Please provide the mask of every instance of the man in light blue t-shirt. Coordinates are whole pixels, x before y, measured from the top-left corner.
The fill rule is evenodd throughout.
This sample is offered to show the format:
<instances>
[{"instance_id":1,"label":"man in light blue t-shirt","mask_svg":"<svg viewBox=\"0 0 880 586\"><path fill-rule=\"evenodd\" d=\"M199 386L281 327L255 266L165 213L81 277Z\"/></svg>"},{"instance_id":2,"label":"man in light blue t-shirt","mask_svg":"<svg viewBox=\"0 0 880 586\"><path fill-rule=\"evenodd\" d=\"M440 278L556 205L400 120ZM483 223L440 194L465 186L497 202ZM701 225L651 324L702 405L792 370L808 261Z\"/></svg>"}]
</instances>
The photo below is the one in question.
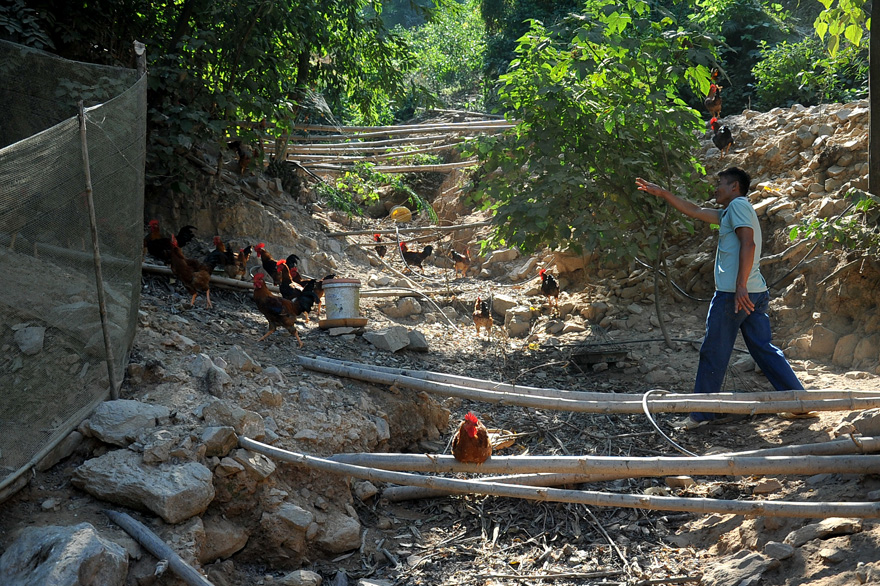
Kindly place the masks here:
<instances>
[{"instance_id":1,"label":"man in light blue t-shirt","mask_svg":"<svg viewBox=\"0 0 880 586\"><path fill-rule=\"evenodd\" d=\"M749 352L774 388L779 391L803 388L780 349L771 343L771 330L767 312L769 301L767 286L759 270L762 235L756 212L746 197L751 179L748 173L736 167L731 167L717 174L719 181L714 198L723 209L702 208L677 196L653 183L640 178L635 181L638 189L663 199L674 208L692 218L721 226L714 267L715 289L706 322L706 334L700 350L700 359L694 389L694 393L715 393L720 391L738 331L741 331ZM693 412L684 425L689 428L717 418L715 413Z\"/></svg>"}]
</instances>

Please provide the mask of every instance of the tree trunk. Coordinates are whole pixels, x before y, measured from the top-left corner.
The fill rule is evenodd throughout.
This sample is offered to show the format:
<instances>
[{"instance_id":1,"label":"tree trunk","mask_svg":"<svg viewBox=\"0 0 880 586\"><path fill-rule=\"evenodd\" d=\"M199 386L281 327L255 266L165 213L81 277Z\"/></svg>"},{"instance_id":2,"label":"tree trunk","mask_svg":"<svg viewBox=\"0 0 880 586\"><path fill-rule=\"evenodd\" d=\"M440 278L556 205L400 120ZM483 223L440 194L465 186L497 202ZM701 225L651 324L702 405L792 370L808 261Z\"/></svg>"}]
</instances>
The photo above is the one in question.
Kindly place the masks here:
<instances>
[{"instance_id":1,"label":"tree trunk","mask_svg":"<svg viewBox=\"0 0 880 586\"><path fill-rule=\"evenodd\" d=\"M872 194L880 194L880 138L880 98L880 35L872 34L870 39L869 50L869 104L870 114L869 131L868 162L869 184L868 191ZM871 22L880 22L880 2L874 1L871 7Z\"/></svg>"}]
</instances>

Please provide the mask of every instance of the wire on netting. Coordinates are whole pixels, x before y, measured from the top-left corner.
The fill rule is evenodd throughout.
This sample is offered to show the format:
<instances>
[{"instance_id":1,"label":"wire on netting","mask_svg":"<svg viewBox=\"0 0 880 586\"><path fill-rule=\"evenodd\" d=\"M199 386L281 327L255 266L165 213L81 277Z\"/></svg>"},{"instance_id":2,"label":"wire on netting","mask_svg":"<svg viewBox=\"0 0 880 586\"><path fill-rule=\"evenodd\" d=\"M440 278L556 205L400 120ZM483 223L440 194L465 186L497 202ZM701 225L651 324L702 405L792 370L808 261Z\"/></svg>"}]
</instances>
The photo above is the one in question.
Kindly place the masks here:
<instances>
[{"instance_id":1,"label":"wire on netting","mask_svg":"<svg viewBox=\"0 0 880 586\"><path fill-rule=\"evenodd\" d=\"M692 452L681 446L666 434L659 426L654 419L649 409L647 399L652 393L661 394L670 394L669 391L658 389L650 389L643 394L642 401L642 408L648 420L654 428L670 445L678 451L686 455L693 457L698 457L698 454Z\"/></svg>"}]
</instances>

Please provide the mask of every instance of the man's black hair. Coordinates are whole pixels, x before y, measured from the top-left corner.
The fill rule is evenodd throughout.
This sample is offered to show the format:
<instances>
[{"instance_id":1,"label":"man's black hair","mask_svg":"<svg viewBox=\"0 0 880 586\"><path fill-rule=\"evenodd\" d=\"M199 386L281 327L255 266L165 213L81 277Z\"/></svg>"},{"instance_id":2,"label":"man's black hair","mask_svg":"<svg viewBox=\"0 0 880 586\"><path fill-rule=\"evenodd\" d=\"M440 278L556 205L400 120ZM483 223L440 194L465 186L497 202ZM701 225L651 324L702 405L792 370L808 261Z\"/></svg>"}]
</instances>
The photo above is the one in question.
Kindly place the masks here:
<instances>
[{"instance_id":1,"label":"man's black hair","mask_svg":"<svg viewBox=\"0 0 880 586\"><path fill-rule=\"evenodd\" d=\"M730 167L718 173L718 177L727 179L737 181L740 187L740 195L744 196L748 194L750 185L751 177L747 172L737 167Z\"/></svg>"}]
</instances>

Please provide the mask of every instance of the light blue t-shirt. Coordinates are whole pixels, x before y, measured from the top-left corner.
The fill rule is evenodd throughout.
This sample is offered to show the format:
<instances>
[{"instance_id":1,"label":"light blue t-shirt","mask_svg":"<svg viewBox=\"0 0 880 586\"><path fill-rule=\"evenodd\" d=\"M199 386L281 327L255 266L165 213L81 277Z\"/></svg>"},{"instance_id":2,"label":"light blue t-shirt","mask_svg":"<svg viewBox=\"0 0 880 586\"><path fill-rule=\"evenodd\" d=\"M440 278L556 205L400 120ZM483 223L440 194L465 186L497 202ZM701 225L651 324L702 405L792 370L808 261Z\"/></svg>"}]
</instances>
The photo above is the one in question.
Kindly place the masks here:
<instances>
[{"instance_id":1,"label":"light blue t-shirt","mask_svg":"<svg viewBox=\"0 0 880 586\"><path fill-rule=\"evenodd\" d=\"M756 249L753 262L747 285L748 293L759 293L767 290L766 282L760 272L759 265L762 248L762 234L756 212L746 197L741 196L733 199L726 208L721 211L720 232L715 261L715 289L724 292L736 292L736 278L738 273L740 244L735 230L740 227L749 227L753 229Z\"/></svg>"}]
</instances>

